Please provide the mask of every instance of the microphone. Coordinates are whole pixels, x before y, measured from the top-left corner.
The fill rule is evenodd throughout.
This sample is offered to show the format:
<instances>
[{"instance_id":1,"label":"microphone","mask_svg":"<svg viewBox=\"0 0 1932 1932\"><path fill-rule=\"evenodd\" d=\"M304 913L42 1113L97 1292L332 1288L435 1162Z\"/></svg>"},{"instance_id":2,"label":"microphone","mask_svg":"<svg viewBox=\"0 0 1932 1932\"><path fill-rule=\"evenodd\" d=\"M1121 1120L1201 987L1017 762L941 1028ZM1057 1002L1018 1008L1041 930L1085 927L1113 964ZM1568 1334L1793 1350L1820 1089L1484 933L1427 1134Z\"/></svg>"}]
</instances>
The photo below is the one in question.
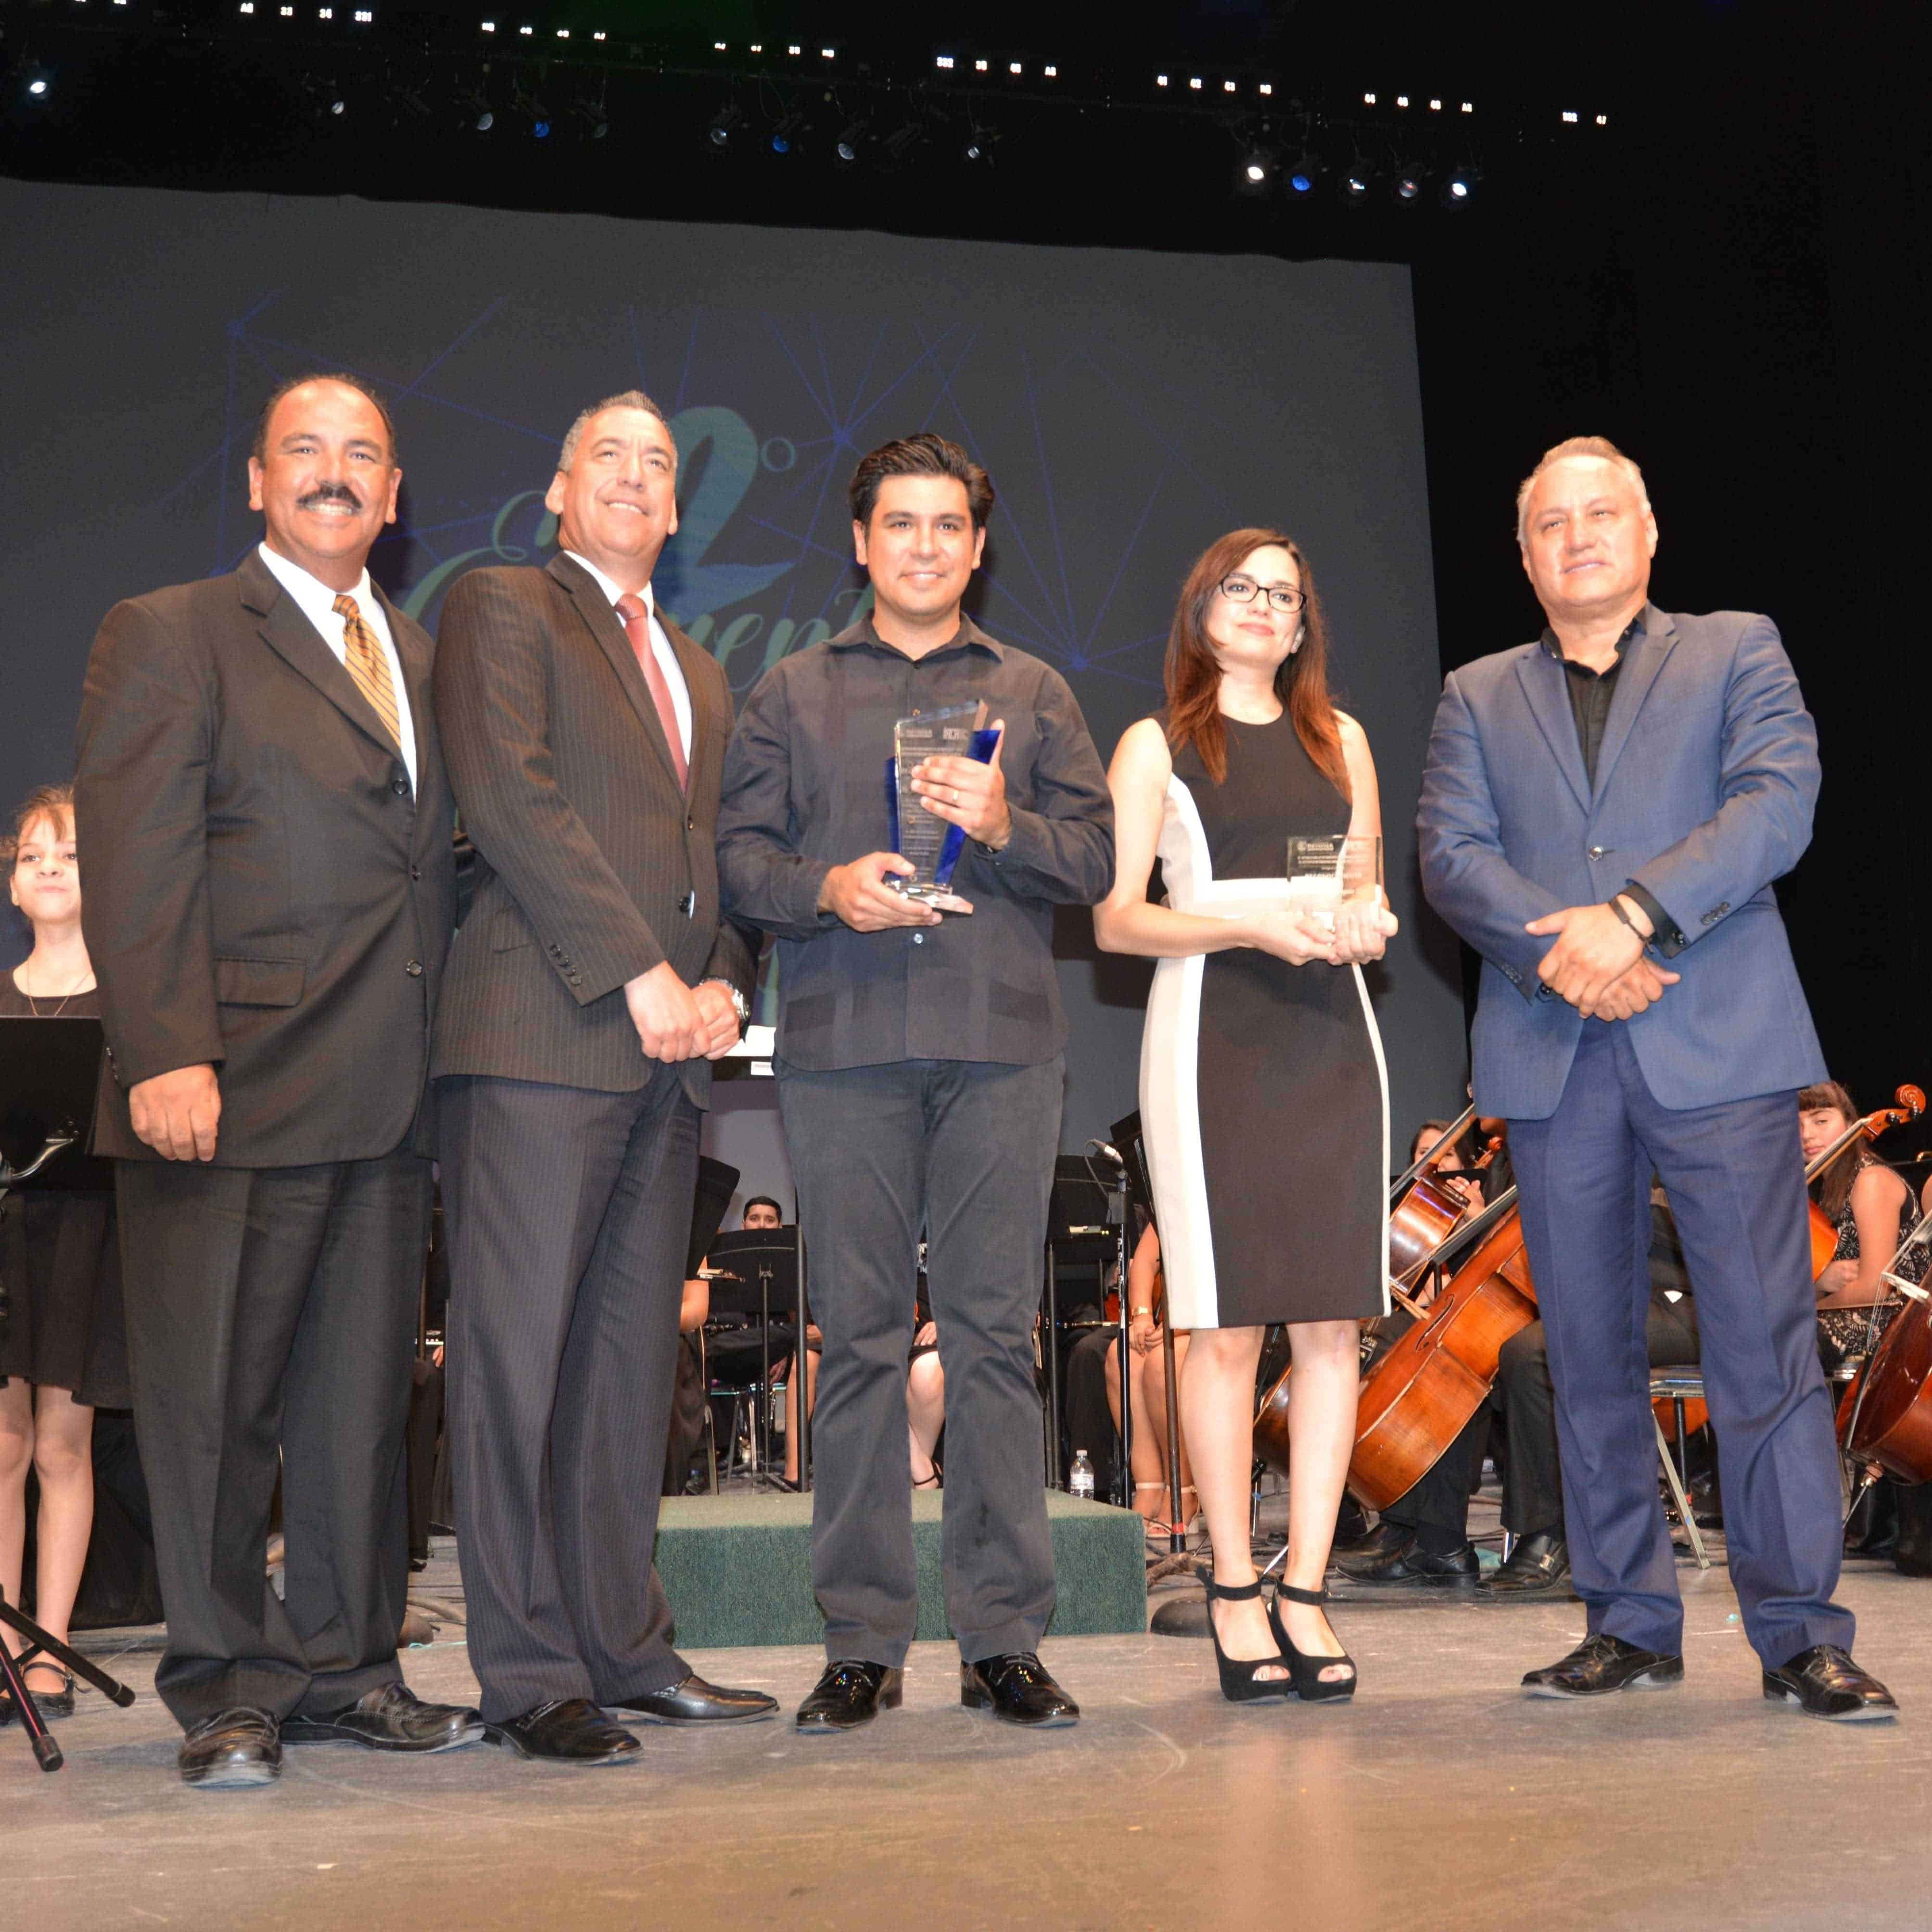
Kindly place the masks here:
<instances>
[{"instance_id":1,"label":"microphone","mask_svg":"<svg viewBox=\"0 0 1932 1932\"><path fill-rule=\"evenodd\" d=\"M1124 1170L1126 1164L1124 1157L1118 1150L1110 1144L1096 1138L1089 1140L1088 1145L1100 1155Z\"/></svg>"}]
</instances>

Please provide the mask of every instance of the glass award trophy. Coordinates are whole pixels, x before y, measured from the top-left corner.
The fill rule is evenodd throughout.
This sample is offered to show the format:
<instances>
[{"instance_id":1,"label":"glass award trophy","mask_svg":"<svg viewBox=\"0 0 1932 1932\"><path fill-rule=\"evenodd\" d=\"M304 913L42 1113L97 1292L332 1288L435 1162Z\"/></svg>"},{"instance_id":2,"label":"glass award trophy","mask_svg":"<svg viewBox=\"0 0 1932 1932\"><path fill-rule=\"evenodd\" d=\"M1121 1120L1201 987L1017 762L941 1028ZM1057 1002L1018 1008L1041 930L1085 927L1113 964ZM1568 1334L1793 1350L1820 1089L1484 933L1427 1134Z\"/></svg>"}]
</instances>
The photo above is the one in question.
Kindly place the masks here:
<instances>
[{"instance_id":1,"label":"glass award trophy","mask_svg":"<svg viewBox=\"0 0 1932 1932\"><path fill-rule=\"evenodd\" d=\"M1382 884L1382 840L1378 837L1360 835L1295 838L1288 840L1287 866L1289 904L1312 912L1332 929L1336 914L1346 906L1360 904L1370 909L1379 907Z\"/></svg>"},{"instance_id":2,"label":"glass award trophy","mask_svg":"<svg viewBox=\"0 0 1932 1932\"><path fill-rule=\"evenodd\" d=\"M951 890L951 879L966 842L964 830L928 811L910 784L922 760L934 755L955 755L989 763L999 734L986 726L987 706L983 700L936 709L898 720L895 726L895 754L886 762L886 787L891 848L915 867L915 872L888 880L895 890L944 910L966 909Z\"/></svg>"}]
</instances>

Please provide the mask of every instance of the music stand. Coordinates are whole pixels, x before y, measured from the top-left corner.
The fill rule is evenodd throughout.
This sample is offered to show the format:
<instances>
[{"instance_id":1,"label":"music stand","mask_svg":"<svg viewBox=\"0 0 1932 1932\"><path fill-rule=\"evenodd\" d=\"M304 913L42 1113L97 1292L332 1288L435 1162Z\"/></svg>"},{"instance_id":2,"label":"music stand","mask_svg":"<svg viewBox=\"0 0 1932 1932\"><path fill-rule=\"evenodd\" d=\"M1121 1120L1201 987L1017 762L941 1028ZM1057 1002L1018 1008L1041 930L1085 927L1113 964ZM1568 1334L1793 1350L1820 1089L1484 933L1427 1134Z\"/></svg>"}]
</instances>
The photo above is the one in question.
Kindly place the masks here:
<instances>
[{"instance_id":1,"label":"music stand","mask_svg":"<svg viewBox=\"0 0 1932 1932\"><path fill-rule=\"evenodd\" d=\"M1109 1189L1094 1161L1084 1155L1058 1156L1050 1197L1046 1250L1046 1364L1048 1376L1046 1439L1046 1481L1048 1487L1063 1486L1060 1436L1061 1411L1058 1269L1062 1262L1094 1262L1101 1280L1097 1299L1104 1313L1106 1262L1114 1255L1116 1231L1108 1224Z\"/></svg>"},{"instance_id":2,"label":"music stand","mask_svg":"<svg viewBox=\"0 0 1932 1932\"><path fill-rule=\"evenodd\" d=\"M806 1487L806 1324L803 1318L799 1232L795 1226L773 1229L746 1229L719 1235L710 1245L710 1259L716 1274L710 1285L712 1311L759 1315L761 1328L760 1409L770 1401L773 1304L796 1316L793 1370L798 1392L800 1489ZM754 1459L761 1454L766 1477L770 1475L770 1414L762 1412L753 1435ZM759 1474L754 1460L754 1480Z\"/></svg>"},{"instance_id":3,"label":"music stand","mask_svg":"<svg viewBox=\"0 0 1932 1932\"><path fill-rule=\"evenodd\" d=\"M30 1181L47 1186L42 1173L70 1148L85 1146L91 1129L102 1046L101 1024L92 1018L0 1018L0 1203L12 1190ZM52 1658L124 1708L134 1702L136 1694L58 1640L0 1596L0 1619L26 1641L17 1659L0 1642L0 1682L12 1697L37 1761L44 1773L60 1769L64 1759L24 1680L26 1666L43 1657ZM110 1164L73 1155L75 1168L106 1171L112 1184ZM4 1282L0 1282L0 1329L8 1318Z\"/></svg>"}]
</instances>

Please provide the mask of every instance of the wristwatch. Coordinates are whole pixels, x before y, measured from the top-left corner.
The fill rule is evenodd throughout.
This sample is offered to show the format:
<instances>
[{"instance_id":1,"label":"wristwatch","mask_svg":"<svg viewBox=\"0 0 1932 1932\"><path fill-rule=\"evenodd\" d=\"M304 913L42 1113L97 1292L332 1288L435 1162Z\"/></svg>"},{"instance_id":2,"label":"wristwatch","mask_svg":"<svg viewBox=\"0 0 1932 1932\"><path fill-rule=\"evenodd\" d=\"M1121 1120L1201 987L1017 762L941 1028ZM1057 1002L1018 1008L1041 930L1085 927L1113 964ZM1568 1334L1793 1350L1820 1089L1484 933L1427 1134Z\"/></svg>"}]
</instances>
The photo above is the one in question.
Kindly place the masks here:
<instances>
[{"instance_id":1,"label":"wristwatch","mask_svg":"<svg viewBox=\"0 0 1932 1932\"><path fill-rule=\"evenodd\" d=\"M701 981L700 984L715 984L722 987L727 993L737 1015L740 1038L743 1036L749 1022L749 1005L746 996L738 988L724 979L714 976Z\"/></svg>"}]
</instances>

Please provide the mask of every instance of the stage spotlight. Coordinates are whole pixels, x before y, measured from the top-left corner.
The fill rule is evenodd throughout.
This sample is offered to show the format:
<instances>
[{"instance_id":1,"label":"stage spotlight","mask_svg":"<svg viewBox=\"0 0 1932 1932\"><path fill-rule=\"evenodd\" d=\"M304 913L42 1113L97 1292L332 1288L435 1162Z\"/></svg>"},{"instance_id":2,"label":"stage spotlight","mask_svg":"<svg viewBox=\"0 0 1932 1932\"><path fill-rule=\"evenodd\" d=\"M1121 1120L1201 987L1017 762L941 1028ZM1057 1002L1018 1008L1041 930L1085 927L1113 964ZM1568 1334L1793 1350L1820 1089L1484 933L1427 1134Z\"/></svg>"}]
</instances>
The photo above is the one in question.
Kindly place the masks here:
<instances>
[{"instance_id":1,"label":"stage spotlight","mask_svg":"<svg viewBox=\"0 0 1932 1932\"><path fill-rule=\"evenodd\" d=\"M1418 199L1422 191L1422 178L1419 170L1405 169L1398 173L1392 184L1393 192L1396 200L1406 203L1412 203Z\"/></svg>"},{"instance_id":2,"label":"stage spotlight","mask_svg":"<svg viewBox=\"0 0 1932 1932\"><path fill-rule=\"evenodd\" d=\"M728 146L742 117L741 110L735 106L725 106L715 116L708 125L706 137L708 146L721 151Z\"/></svg>"},{"instance_id":3,"label":"stage spotlight","mask_svg":"<svg viewBox=\"0 0 1932 1932\"><path fill-rule=\"evenodd\" d=\"M1286 178L1290 190L1298 196L1308 195L1313 191L1319 176L1320 166L1312 156L1304 152L1288 171Z\"/></svg>"},{"instance_id":4,"label":"stage spotlight","mask_svg":"<svg viewBox=\"0 0 1932 1932\"><path fill-rule=\"evenodd\" d=\"M551 130L551 124L548 120L540 118L533 122L532 128L532 137L541 141L548 137Z\"/></svg>"},{"instance_id":5,"label":"stage spotlight","mask_svg":"<svg viewBox=\"0 0 1932 1932\"><path fill-rule=\"evenodd\" d=\"M788 154L801 145L800 137L805 130L805 123L802 116L789 114L779 122L770 136L769 144L772 153L782 156Z\"/></svg>"},{"instance_id":6,"label":"stage spotlight","mask_svg":"<svg viewBox=\"0 0 1932 1932\"><path fill-rule=\"evenodd\" d=\"M29 97L37 100L44 100L50 98L52 87L51 76L44 71L37 70L31 73L26 82L26 90Z\"/></svg>"},{"instance_id":7,"label":"stage spotlight","mask_svg":"<svg viewBox=\"0 0 1932 1932\"><path fill-rule=\"evenodd\" d=\"M1358 202L1366 200L1372 189L1372 176L1366 162L1358 154L1352 160L1341 178L1340 188L1345 200Z\"/></svg>"},{"instance_id":8,"label":"stage spotlight","mask_svg":"<svg viewBox=\"0 0 1932 1932\"><path fill-rule=\"evenodd\" d=\"M1244 158L1238 172L1236 184L1239 191L1252 195L1264 193L1274 175L1278 158L1270 150L1258 146L1250 150Z\"/></svg>"},{"instance_id":9,"label":"stage spotlight","mask_svg":"<svg viewBox=\"0 0 1932 1932\"><path fill-rule=\"evenodd\" d=\"M1477 177L1473 170L1460 168L1450 175L1442 184L1441 197L1444 206L1453 208L1467 206L1473 197Z\"/></svg>"},{"instance_id":10,"label":"stage spotlight","mask_svg":"<svg viewBox=\"0 0 1932 1932\"><path fill-rule=\"evenodd\" d=\"M962 158L970 165L991 165L998 136L991 130L976 128L970 130L962 149Z\"/></svg>"},{"instance_id":11,"label":"stage spotlight","mask_svg":"<svg viewBox=\"0 0 1932 1932\"><path fill-rule=\"evenodd\" d=\"M860 122L851 124L841 132L834 143L832 151L835 159L842 164L850 165L858 161L866 138L866 122Z\"/></svg>"},{"instance_id":12,"label":"stage spotlight","mask_svg":"<svg viewBox=\"0 0 1932 1932\"><path fill-rule=\"evenodd\" d=\"M494 124L494 112L486 108L477 115L475 119L474 126L476 131L489 132Z\"/></svg>"}]
</instances>

